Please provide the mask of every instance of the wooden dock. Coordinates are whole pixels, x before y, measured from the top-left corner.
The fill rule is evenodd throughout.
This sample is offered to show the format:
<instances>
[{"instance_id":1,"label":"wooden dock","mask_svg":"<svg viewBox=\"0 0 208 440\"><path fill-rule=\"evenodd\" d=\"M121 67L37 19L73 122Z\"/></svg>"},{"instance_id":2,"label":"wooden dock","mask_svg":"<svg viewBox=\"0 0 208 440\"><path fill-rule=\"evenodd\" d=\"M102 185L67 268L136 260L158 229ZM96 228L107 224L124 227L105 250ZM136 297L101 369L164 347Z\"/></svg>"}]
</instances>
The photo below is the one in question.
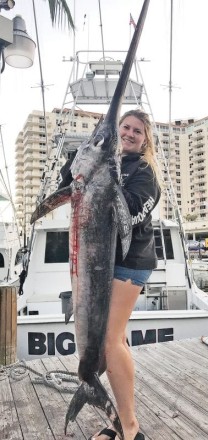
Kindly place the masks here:
<instances>
[{"instance_id":1,"label":"wooden dock","mask_svg":"<svg viewBox=\"0 0 208 440\"><path fill-rule=\"evenodd\" d=\"M136 403L138 418L146 440L208 440L208 347L198 339L188 340L146 345L132 350L136 368ZM60 392L43 384L33 383L35 374L28 370L21 380L12 379L8 374L3 368L0 372L0 440L56 440L75 439L79 440L88 439L92 434L106 425L108 421L102 412L86 405L79 414L76 421L69 425L66 437L64 433L64 424L67 407L72 395L65 392ZM76 371L78 362L75 356L45 358L27 362L26 365L43 374L52 370ZM107 380L104 375L102 381L107 388Z\"/></svg>"}]
</instances>

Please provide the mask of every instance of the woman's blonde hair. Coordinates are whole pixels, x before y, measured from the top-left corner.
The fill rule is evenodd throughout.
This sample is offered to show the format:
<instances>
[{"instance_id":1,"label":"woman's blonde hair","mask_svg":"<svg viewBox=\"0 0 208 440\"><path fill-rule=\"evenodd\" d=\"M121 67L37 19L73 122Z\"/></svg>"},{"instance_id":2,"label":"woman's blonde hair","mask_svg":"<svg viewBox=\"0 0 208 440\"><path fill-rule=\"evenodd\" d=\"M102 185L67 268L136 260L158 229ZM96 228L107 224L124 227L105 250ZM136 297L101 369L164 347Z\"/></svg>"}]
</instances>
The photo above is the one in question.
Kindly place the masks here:
<instances>
[{"instance_id":1,"label":"woman's blonde hair","mask_svg":"<svg viewBox=\"0 0 208 440\"><path fill-rule=\"evenodd\" d=\"M142 110L136 109L138 110L132 110L128 111L120 118L119 125L120 126L127 117L132 116L133 116L143 122L144 125L146 141L143 146L141 152L145 161L151 166L155 174L158 175L158 169L156 161L156 156L155 147L153 139L152 127L151 124L148 114L142 111Z\"/></svg>"}]
</instances>

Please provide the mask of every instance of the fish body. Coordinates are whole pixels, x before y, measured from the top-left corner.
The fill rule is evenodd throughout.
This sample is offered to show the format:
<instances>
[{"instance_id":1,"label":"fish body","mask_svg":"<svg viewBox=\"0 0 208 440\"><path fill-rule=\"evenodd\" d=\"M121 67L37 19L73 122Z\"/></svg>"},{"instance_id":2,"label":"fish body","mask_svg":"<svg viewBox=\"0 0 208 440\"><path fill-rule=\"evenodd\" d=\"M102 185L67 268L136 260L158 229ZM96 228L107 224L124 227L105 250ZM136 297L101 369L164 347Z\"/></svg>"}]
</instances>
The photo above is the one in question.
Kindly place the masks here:
<instances>
[{"instance_id":1,"label":"fish body","mask_svg":"<svg viewBox=\"0 0 208 440\"><path fill-rule=\"evenodd\" d=\"M73 309L76 333L76 340L79 357L78 374L82 384L72 398L66 417L65 430L68 422L74 420L84 404L87 402L104 410L122 439L123 437L122 428L115 408L99 379L99 375L105 370L105 356L104 347L114 272L116 244L118 234L120 235L124 259L128 251L131 241L132 219L126 202L119 185L120 164L117 152L118 144L118 122L122 100L133 62L150 0L145 0L121 74L105 120L96 127L89 141L82 144L79 148L71 167L73 180L70 186L60 190L50 196L40 204L32 217L32 222L56 207L66 202L67 196L71 201L70 243L70 256L73 302Z\"/></svg>"}]
</instances>

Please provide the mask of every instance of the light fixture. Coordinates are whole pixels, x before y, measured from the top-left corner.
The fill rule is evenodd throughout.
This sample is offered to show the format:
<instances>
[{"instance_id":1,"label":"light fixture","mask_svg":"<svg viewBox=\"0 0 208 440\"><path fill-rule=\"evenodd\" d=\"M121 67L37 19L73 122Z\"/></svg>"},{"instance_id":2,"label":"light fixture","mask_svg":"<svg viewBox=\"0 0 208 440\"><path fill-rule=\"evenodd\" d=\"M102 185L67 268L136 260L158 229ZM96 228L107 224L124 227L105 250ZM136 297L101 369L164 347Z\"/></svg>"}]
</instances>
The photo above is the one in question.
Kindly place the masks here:
<instances>
[{"instance_id":1,"label":"light fixture","mask_svg":"<svg viewBox=\"0 0 208 440\"><path fill-rule=\"evenodd\" d=\"M15 5L15 1L13 0L0 0L0 12L1 10L2 9L9 10L13 8Z\"/></svg>"},{"instance_id":2,"label":"light fixture","mask_svg":"<svg viewBox=\"0 0 208 440\"><path fill-rule=\"evenodd\" d=\"M26 68L31 67L33 63L36 44L28 35L26 29L25 22L21 16L18 15L13 18L13 43L8 45L4 50L4 57L7 64L13 67L20 68Z\"/></svg>"}]
</instances>

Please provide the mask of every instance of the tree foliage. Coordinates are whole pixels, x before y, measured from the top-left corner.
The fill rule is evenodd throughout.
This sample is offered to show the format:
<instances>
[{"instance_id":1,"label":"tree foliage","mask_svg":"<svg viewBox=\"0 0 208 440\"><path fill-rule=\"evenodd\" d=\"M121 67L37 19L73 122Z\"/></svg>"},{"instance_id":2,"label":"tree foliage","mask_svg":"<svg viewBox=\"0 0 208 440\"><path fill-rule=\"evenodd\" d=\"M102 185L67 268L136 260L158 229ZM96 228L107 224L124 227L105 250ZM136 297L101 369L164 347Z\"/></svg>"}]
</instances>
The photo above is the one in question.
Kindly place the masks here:
<instances>
[{"instance_id":1,"label":"tree foliage","mask_svg":"<svg viewBox=\"0 0 208 440\"><path fill-rule=\"evenodd\" d=\"M197 219L198 215L196 214L191 214L189 213L185 215L184 218L186 221L195 221Z\"/></svg>"},{"instance_id":2,"label":"tree foliage","mask_svg":"<svg viewBox=\"0 0 208 440\"><path fill-rule=\"evenodd\" d=\"M71 13L66 0L48 0L48 1L50 12L52 22L53 26L54 24L63 25L63 21L66 21L69 28L70 29L74 30L74 25Z\"/></svg>"}]
</instances>

